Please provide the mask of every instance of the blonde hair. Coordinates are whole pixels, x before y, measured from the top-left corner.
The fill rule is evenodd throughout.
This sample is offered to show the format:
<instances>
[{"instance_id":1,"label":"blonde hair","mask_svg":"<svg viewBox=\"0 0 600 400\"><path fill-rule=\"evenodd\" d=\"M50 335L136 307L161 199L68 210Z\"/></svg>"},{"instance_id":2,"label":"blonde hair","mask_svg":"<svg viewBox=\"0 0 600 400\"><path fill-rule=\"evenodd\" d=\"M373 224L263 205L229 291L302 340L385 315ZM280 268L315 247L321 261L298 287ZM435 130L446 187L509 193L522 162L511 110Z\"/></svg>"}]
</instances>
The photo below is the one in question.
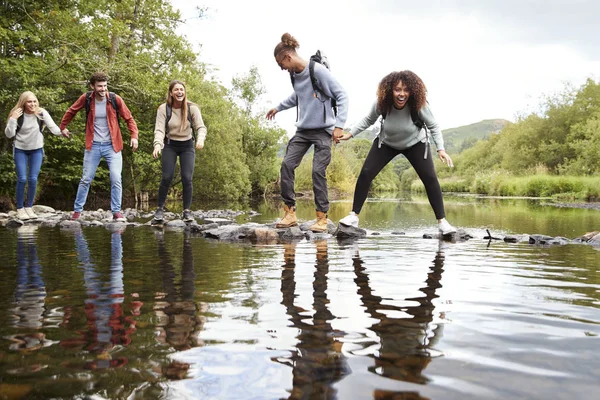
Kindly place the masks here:
<instances>
[{"instance_id":1,"label":"blonde hair","mask_svg":"<svg viewBox=\"0 0 600 400\"><path fill-rule=\"evenodd\" d=\"M16 105L10 110L8 118L9 119L13 112L19 108L21 108L25 113L25 105L31 96L36 100L36 106L34 110L34 113L38 119L42 119L39 114L44 110L40 108L38 100L34 93L30 91L25 91L20 95Z\"/></svg>"},{"instance_id":2,"label":"blonde hair","mask_svg":"<svg viewBox=\"0 0 600 400\"><path fill-rule=\"evenodd\" d=\"M281 42L277 44L274 50L274 55L276 58L279 54L288 53L296 53L296 49L300 47L299 43L292 35L288 33L284 33L281 38Z\"/></svg>"}]
</instances>

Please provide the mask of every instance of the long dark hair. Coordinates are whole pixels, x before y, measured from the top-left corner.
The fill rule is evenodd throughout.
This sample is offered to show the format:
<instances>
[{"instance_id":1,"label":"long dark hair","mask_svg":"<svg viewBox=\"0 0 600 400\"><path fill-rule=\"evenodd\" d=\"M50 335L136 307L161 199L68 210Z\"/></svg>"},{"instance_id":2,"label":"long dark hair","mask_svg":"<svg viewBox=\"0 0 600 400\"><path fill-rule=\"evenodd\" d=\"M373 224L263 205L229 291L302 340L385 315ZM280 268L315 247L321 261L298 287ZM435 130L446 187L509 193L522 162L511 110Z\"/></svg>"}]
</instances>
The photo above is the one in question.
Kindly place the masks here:
<instances>
[{"instance_id":1,"label":"long dark hair","mask_svg":"<svg viewBox=\"0 0 600 400\"><path fill-rule=\"evenodd\" d=\"M189 112L188 108L187 95L187 89L184 82L177 80L172 80L169 85L167 96L167 103L172 107L174 100L171 92L175 85L179 84L183 86L185 90L185 96L182 102L181 109L181 122L179 132L183 132L187 127L187 116Z\"/></svg>"},{"instance_id":2,"label":"long dark hair","mask_svg":"<svg viewBox=\"0 0 600 400\"><path fill-rule=\"evenodd\" d=\"M394 102L393 93L394 88L397 84L401 80L407 88L410 94L408 104L412 112L418 112L426 103L427 89L421 78L411 71L405 70L392 72L385 76L379 83L377 91L377 111L382 115L386 115L390 112Z\"/></svg>"}]
</instances>

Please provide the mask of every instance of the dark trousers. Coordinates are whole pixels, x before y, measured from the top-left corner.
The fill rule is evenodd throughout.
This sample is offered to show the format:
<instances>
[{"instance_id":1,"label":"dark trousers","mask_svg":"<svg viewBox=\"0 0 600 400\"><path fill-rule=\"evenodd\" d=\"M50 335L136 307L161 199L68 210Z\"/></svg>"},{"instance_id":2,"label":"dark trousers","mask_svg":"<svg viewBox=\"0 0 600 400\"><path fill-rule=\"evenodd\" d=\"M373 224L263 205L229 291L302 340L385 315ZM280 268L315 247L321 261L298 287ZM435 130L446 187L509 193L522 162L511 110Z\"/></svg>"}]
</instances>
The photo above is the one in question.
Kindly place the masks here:
<instances>
[{"instance_id":1,"label":"dark trousers","mask_svg":"<svg viewBox=\"0 0 600 400\"><path fill-rule=\"evenodd\" d=\"M295 206L295 193L294 188L295 170L300 164L304 155L307 153L311 145L314 145L314 152L312 174L313 189L315 205L317 211L328 212L329 208L328 192L326 174L326 170L331 160L331 156L332 138L331 134L323 129L309 130L297 131L288 143L280 171L281 175L281 195L284 203L288 206Z\"/></svg>"},{"instance_id":2,"label":"dark trousers","mask_svg":"<svg viewBox=\"0 0 600 400\"><path fill-rule=\"evenodd\" d=\"M424 158L425 150L425 143L421 142L405 150L397 150L383 144L378 148L378 141L374 140L371 148L364 163L358 178L355 189L353 205L353 211L357 214L359 214L367 197L372 181L378 174L393 158L399 154L403 154L412 165L425 187L430 204L433 209L437 219L445 218L445 213L441 188L435 172L432 156L430 151L428 150L427 158Z\"/></svg>"},{"instance_id":3,"label":"dark trousers","mask_svg":"<svg viewBox=\"0 0 600 400\"><path fill-rule=\"evenodd\" d=\"M171 183L173 179L176 165L177 157L179 157L182 183L183 187L183 209L189 209L192 201L192 180L195 162L195 154L194 139L186 141L178 141L172 140L164 146L161 157L162 167L162 177L159 188L158 201L158 207L164 206Z\"/></svg>"}]
</instances>

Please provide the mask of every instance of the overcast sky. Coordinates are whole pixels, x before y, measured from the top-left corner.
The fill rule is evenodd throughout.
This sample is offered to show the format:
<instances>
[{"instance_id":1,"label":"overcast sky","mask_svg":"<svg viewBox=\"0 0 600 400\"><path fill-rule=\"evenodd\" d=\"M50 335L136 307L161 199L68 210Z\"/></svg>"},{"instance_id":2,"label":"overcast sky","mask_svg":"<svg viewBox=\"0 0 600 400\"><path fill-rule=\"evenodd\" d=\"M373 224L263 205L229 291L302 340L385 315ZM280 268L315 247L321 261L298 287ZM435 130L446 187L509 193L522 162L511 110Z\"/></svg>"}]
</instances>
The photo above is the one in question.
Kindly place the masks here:
<instances>
[{"instance_id":1,"label":"overcast sky","mask_svg":"<svg viewBox=\"0 0 600 400\"><path fill-rule=\"evenodd\" d=\"M588 78L598 79L600 68L600 0L344 0L305 0L298 2L275 0L171 0L187 21L180 31L199 50L201 60L211 66L211 75L229 88L232 77L245 73L254 65L258 68L267 92L260 101L265 110L276 105L292 92L288 73L280 70L273 58L273 50L284 32L292 34L300 43L299 54L307 60L318 48L325 52L332 66L332 72L349 94L350 108L347 126L362 118L374 100L378 82L390 71L410 69L423 79L428 89L430 106L443 129L474 123L484 119L502 118L514 121L517 115L536 111L543 97L563 90L567 82L578 87ZM277 113L276 122L293 134L296 114L295 109ZM209 7L207 18L194 18L196 6Z\"/></svg>"}]
</instances>

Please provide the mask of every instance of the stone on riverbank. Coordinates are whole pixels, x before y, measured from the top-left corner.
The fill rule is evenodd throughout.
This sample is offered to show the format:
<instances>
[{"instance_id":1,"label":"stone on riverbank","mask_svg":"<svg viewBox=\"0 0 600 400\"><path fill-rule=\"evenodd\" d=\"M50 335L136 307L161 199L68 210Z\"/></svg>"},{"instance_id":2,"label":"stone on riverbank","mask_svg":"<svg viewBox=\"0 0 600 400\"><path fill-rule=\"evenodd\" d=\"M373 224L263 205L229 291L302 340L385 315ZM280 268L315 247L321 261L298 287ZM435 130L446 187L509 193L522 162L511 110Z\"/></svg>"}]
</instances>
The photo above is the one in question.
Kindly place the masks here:
<instances>
[{"instance_id":1,"label":"stone on riverbank","mask_svg":"<svg viewBox=\"0 0 600 400\"><path fill-rule=\"evenodd\" d=\"M276 223L264 224L249 222L241 225L232 220L245 213L228 210L193 211L192 213L196 219L206 222L202 225L195 221L188 223L182 221L177 213L165 212L165 221L159 224L153 224L153 213L141 213L133 208L122 211L128 222L114 222L110 211L99 209L95 211L86 211L81 214L81 218L75 221L71 221L71 212L57 211L49 207L37 205L35 211L40 214L38 219L22 221L18 220L14 211L7 213L0 213L0 226L17 229L25 225L53 228L57 226L61 229L72 230L84 227L97 227L102 226L113 232L122 231L127 227L151 226L158 230L168 229L189 231L200 234L205 237L225 241L236 241L245 240L262 243L286 242L304 239L311 240L327 239L333 236L340 240L348 240L353 241L367 236L367 231L363 229L337 224L328 219L328 232L314 233L307 229L317 220L301 222L298 226L282 229L275 228ZM571 243L584 243L600 247L600 231L593 231L574 239L541 235L510 235L498 239L510 243L529 243L535 245L563 245ZM472 239L472 235L460 228L456 233L440 237L439 233L426 233L421 237L432 239L442 239L450 241L460 241ZM391 235L403 235L403 232L393 231ZM247 215L259 215L255 211ZM138 220L149 218L145 223ZM371 232L371 236L382 232Z\"/></svg>"}]
</instances>

